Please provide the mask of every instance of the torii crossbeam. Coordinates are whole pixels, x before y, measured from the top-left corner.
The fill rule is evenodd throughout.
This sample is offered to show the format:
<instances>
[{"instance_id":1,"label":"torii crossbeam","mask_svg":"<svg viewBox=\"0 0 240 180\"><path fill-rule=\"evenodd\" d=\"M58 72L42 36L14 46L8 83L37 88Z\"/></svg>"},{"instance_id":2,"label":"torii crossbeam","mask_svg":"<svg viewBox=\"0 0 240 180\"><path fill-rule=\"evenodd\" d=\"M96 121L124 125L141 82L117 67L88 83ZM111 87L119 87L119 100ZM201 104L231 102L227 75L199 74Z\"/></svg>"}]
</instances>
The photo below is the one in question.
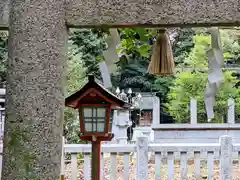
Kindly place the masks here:
<instances>
[{"instance_id":1,"label":"torii crossbeam","mask_svg":"<svg viewBox=\"0 0 240 180\"><path fill-rule=\"evenodd\" d=\"M158 26L171 27L194 26L236 26L240 25L240 2L237 0L66 0L66 5L64 9L66 13L65 16L66 25L69 27L85 27L108 26L112 27L131 26L140 26L151 27ZM8 27L9 0L0 0L0 26L2 29Z\"/></svg>"}]
</instances>

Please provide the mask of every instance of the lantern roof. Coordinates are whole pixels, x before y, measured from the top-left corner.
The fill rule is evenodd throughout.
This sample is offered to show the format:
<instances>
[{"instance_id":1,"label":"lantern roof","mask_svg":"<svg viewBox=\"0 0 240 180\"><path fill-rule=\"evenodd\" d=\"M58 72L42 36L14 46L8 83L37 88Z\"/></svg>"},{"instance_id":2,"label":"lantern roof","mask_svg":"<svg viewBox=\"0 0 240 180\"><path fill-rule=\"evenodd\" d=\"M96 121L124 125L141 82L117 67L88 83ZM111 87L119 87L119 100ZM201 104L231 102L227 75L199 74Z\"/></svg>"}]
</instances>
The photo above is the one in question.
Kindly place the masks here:
<instances>
[{"instance_id":1,"label":"lantern roof","mask_svg":"<svg viewBox=\"0 0 240 180\"><path fill-rule=\"evenodd\" d=\"M96 93L103 99L107 102L113 106L123 108L130 108L131 106L132 105L127 102L126 102L119 98L107 89L102 86L101 84L96 82L94 77L93 75L89 75L88 78L88 82L85 86L75 93L65 99L65 105L69 107L76 108L78 108L79 104L81 104L81 100L85 97L89 95L90 93L94 91ZM89 103L91 103L90 101Z\"/></svg>"}]
</instances>

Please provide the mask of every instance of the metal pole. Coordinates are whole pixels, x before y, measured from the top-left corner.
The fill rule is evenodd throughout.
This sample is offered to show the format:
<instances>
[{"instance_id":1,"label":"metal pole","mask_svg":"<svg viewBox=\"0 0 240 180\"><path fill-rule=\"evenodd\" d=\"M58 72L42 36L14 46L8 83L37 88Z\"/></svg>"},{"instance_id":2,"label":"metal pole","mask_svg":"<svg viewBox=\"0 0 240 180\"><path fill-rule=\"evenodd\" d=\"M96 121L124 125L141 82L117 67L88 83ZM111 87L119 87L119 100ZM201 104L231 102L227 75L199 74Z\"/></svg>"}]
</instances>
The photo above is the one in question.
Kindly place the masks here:
<instances>
[{"instance_id":1,"label":"metal pole","mask_svg":"<svg viewBox=\"0 0 240 180\"><path fill-rule=\"evenodd\" d=\"M97 140L96 141L92 141L92 180L100 180L100 157L101 153L100 155L101 151L101 141Z\"/></svg>"}]
</instances>

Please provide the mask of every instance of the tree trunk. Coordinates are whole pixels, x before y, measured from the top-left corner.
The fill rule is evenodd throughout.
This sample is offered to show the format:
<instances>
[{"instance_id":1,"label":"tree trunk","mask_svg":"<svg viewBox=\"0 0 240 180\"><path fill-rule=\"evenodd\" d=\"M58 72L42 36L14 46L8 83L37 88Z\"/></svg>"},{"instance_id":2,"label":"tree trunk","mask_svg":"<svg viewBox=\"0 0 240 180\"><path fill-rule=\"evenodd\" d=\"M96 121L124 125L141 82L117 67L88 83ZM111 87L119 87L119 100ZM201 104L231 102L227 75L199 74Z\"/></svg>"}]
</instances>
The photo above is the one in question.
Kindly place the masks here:
<instances>
[{"instance_id":1,"label":"tree trunk","mask_svg":"<svg viewBox=\"0 0 240 180\"><path fill-rule=\"evenodd\" d=\"M63 71L66 54L67 30L65 26L64 15L64 0L12 0L10 15L9 38L9 57L7 77L6 114L3 160L3 169L2 178L5 180L55 180L59 179L60 171L61 149L61 142L64 100L63 87Z\"/></svg>"}]
</instances>

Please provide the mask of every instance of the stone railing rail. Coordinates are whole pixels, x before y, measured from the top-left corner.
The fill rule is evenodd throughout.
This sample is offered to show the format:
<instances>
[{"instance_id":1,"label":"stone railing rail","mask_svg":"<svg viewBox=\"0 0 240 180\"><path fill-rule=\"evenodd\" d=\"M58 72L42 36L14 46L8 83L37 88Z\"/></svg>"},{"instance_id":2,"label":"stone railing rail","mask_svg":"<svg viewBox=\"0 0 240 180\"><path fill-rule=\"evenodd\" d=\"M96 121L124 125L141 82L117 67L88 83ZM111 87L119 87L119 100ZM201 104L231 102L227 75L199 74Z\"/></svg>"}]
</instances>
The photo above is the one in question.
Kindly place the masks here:
<instances>
[{"instance_id":1,"label":"stone railing rail","mask_svg":"<svg viewBox=\"0 0 240 180\"><path fill-rule=\"evenodd\" d=\"M174 160L180 160L180 169L181 179L187 179L188 168L188 160L194 160L195 170L195 175L196 179L200 179L201 174L200 171L200 164L201 160L207 160L208 177L214 179L214 160L220 160L220 173L221 179L230 180L232 179L231 170L233 160L236 159L240 162L240 144L233 144L232 137L228 136L221 136L219 143L204 143L166 144L148 143L148 137L137 137L137 144L106 144L102 145L102 151L101 166L103 167L104 155L106 153L110 153L110 179L116 179L117 169L116 170L117 156L123 156L124 165L123 174L124 180L128 180L129 178L130 153L136 153L136 180L148 180L148 167L149 157L148 159L149 152L153 152L155 161L155 180L160 179L161 164L164 157L167 161L168 169L168 179L174 179ZM78 162L77 153L83 153L84 157L84 180L90 180L90 170L91 144L64 144L64 151L71 154L71 180L76 180L79 172L77 165ZM189 153L193 153L193 157L188 156ZM101 179L103 180L103 169L101 171L102 176ZM180 154L180 156L176 156L176 152ZM204 157L201 153L205 153ZM166 157L162 155L166 153ZM218 155L215 156L216 151Z\"/></svg>"},{"instance_id":2,"label":"stone railing rail","mask_svg":"<svg viewBox=\"0 0 240 180\"><path fill-rule=\"evenodd\" d=\"M234 99L229 98L227 102L227 106L222 108L226 108L227 112L226 117L225 123L211 123L213 122L205 123L198 123L199 121L197 104L197 100L193 99L190 100L189 109L190 116L189 123L175 124L160 124L156 122L153 122L152 126L151 126L154 132L154 142L159 143L196 143L194 142L203 143L217 143L220 136L225 135L230 135L233 139L234 143L240 143L240 136L239 132L240 128L240 124L236 122L235 118L236 117L235 107L235 103Z\"/></svg>"}]
</instances>

